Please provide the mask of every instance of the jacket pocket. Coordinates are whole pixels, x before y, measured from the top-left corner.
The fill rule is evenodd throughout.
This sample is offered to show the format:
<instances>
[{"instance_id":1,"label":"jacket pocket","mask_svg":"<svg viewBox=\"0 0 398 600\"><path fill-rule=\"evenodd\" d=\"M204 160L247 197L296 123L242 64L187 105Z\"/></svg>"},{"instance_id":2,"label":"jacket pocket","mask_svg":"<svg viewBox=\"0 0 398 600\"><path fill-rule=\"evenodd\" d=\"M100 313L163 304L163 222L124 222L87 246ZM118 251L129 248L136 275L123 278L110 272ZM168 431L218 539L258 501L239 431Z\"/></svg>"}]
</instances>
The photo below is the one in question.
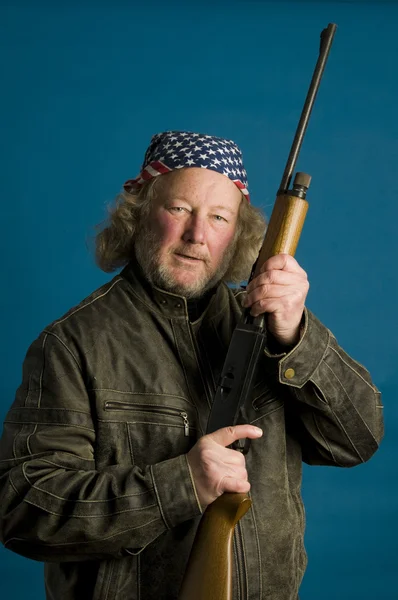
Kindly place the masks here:
<instances>
[{"instance_id":1,"label":"jacket pocket","mask_svg":"<svg viewBox=\"0 0 398 600\"><path fill-rule=\"evenodd\" d=\"M131 460L134 465L141 466L152 464L166 460L188 452L196 440L195 414L190 407L178 406L180 399L173 405L171 403L174 399L170 398L170 403L166 405L150 402L128 402L121 400L106 400L104 404L104 412L116 414L118 420L123 420L127 427Z\"/></svg>"},{"instance_id":2,"label":"jacket pocket","mask_svg":"<svg viewBox=\"0 0 398 600\"><path fill-rule=\"evenodd\" d=\"M261 415L267 414L270 411L274 409L283 405L283 401L276 394L273 390L268 388L254 395L252 402L252 406L255 412L255 418L257 418Z\"/></svg>"},{"instance_id":3,"label":"jacket pocket","mask_svg":"<svg viewBox=\"0 0 398 600\"><path fill-rule=\"evenodd\" d=\"M172 407L150 406L143 404L133 405L119 401L107 401L105 404L105 410L122 410L133 411L139 413L148 413L151 415L165 415L175 417L179 417L182 421L185 436L189 436L189 432L190 428L188 415L186 411Z\"/></svg>"}]
</instances>

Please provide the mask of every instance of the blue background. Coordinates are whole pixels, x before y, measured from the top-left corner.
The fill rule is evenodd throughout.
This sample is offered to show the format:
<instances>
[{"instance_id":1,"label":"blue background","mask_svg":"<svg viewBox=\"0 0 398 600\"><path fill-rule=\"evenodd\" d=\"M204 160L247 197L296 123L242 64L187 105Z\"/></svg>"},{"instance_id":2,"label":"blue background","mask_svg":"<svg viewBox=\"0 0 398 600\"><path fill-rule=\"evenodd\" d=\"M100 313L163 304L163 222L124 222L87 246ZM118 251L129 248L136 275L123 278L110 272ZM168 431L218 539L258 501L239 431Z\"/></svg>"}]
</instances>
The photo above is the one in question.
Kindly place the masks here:
<instances>
[{"instance_id":1,"label":"blue background","mask_svg":"<svg viewBox=\"0 0 398 600\"><path fill-rule=\"evenodd\" d=\"M1 161L1 367L0 417L2 421L20 381L21 366L27 347L45 326L111 277L98 270L89 251L95 225L105 217L105 210L127 178L136 176L151 135L165 129L188 129L233 138L243 149L253 203L270 213L318 52L320 31L330 22L338 23L337 32L297 168L314 176L309 195L310 208L296 257L309 274L311 285L307 306L334 332L343 348L369 368L385 402L386 434L382 446L370 462L350 470L306 466L303 487L308 521L306 537L309 565L301 591L301 600L396 600L398 511L396 371L398 330L396 314L397 280L397 201L398 121L397 117L398 5L394 2L278 2L250 1L154 2L114 1L22 2L0 2L0 55L2 90L0 97ZM0 549L0 595L4 598L44 599L42 565Z\"/></svg>"}]
</instances>

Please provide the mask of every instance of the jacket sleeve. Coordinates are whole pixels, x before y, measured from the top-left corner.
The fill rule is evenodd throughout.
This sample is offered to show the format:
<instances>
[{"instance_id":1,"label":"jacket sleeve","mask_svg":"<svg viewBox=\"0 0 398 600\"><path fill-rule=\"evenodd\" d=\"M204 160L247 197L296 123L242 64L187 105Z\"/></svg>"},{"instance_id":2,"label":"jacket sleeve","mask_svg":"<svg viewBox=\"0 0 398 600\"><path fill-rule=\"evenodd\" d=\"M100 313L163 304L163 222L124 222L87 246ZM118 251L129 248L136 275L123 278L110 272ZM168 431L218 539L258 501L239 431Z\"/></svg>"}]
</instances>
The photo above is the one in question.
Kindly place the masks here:
<instances>
[{"instance_id":1,"label":"jacket sleeve","mask_svg":"<svg viewBox=\"0 0 398 600\"><path fill-rule=\"evenodd\" d=\"M384 434L382 407L380 393L374 385L368 372L363 366L351 358L338 344L334 335L306 308L304 316L304 329L299 343L287 354L274 355L266 349L266 370L287 392L285 406L287 430L301 442L303 461L313 465L326 465L350 467L366 461L372 456L377 449Z\"/></svg>"},{"instance_id":2,"label":"jacket sleeve","mask_svg":"<svg viewBox=\"0 0 398 600\"><path fill-rule=\"evenodd\" d=\"M137 553L164 532L184 521L200 515L201 511L185 454L144 468L113 465L99 471L96 467L95 452L96 434L90 401L78 361L60 339L50 332L44 332L30 348L24 363L23 380L13 404L6 417L0 445L0 539L6 547L29 558L46 561L70 561L116 557L132 552Z\"/></svg>"}]
</instances>

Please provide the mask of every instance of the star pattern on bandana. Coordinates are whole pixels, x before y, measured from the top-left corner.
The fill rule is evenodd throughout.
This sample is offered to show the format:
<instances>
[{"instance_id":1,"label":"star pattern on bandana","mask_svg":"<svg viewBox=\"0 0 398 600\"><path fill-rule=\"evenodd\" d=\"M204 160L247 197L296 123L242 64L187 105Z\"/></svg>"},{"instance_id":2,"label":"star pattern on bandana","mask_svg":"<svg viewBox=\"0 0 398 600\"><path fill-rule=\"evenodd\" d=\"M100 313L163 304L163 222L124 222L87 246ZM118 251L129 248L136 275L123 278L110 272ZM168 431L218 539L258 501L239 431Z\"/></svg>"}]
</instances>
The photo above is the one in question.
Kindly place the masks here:
<instances>
[{"instance_id":1,"label":"star pattern on bandana","mask_svg":"<svg viewBox=\"0 0 398 600\"><path fill-rule=\"evenodd\" d=\"M156 160L165 160L170 159L173 163L172 168L180 168L196 164L205 168L209 168L209 164L219 170L220 161L215 157L222 154L222 161L225 166L223 173L229 177L231 173L247 185L247 175L246 171L243 167L241 153L233 141L203 134L183 132L165 132L165 134L157 134L152 138L153 148L146 157L146 162L152 162ZM166 155L166 157L159 155L160 144L156 143L161 141L163 136L167 136L167 142L162 143L162 149ZM226 166L231 165L231 169ZM187 140L188 135L191 139Z\"/></svg>"},{"instance_id":2,"label":"star pattern on bandana","mask_svg":"<svg viewBox=\"0 0 398 600\"><path fill-rule=\"evenodd\" d=\"M153 136L146 153L139 178L125 182L125 189L139 187L145 181L163 173L186 167L196 167L214 170L226 176L234 182L249 201L247 174L243 165L242 154L238 146L231 140L205 134L181 131L167 131Z\"/></svg>"}]
</instances>

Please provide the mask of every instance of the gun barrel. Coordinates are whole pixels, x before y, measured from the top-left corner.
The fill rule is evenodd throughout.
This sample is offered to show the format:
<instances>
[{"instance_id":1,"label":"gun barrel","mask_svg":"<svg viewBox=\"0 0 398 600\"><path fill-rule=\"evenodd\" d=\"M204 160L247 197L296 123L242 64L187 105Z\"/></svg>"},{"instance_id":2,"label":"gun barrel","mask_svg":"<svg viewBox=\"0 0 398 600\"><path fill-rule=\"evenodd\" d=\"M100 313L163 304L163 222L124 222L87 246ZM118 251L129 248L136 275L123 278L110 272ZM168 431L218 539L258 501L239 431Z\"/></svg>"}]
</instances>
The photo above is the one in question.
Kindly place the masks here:
<instances>
[{"instance_id":1,"label":"gun barrel","mask_svg":"<svg viewBox=\"0 0 398 600\"><path fill-rule=\"evenodd\" d=\"M337 26L336 24L331 23L321 33L320 53L316 64L298 125L279 188L278 195L284 193L289 187L291 179L298 157L309 120L328 57Z\"/></svg>"}]
</instances>

